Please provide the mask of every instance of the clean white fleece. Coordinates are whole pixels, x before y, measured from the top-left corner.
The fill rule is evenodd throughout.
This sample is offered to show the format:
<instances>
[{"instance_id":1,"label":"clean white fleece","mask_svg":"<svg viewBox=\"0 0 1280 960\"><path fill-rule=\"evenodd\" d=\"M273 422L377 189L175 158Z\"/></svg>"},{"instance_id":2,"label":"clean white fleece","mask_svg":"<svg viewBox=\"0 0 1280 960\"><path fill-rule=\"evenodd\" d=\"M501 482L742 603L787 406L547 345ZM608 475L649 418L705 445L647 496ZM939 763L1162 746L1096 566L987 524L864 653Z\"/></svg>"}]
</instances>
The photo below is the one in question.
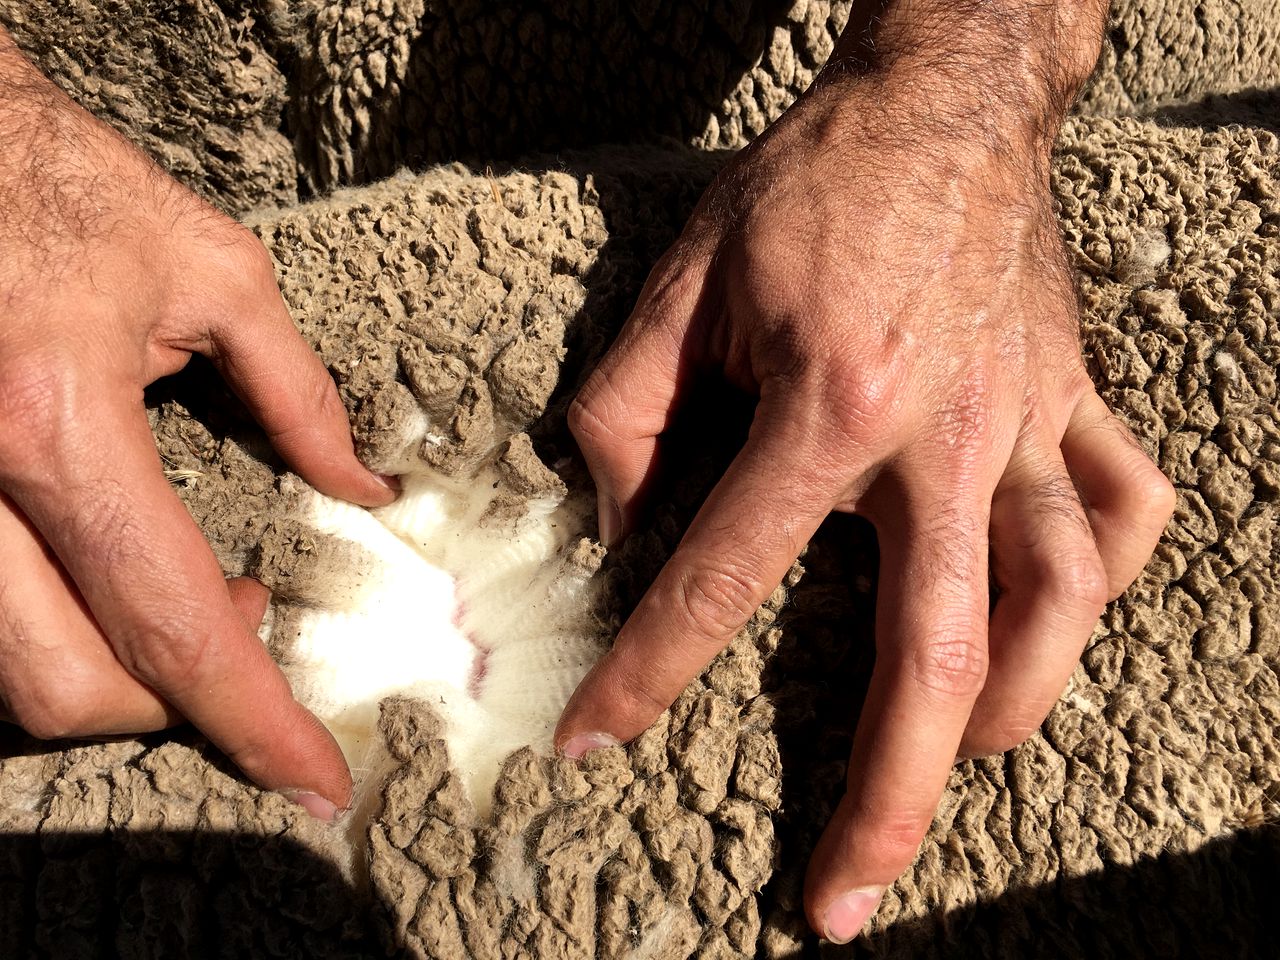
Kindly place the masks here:
<instances>
[{"instance_id":1,"label":"clean white fleece","mask_svg":"<svg viewBox=\"0 0 1280 960\"><path fill-rule=\"evenodd\" d=\"M350 582L334 584L332 603L303 610L285 668L299 700L330 726L357 778L376 767L378 704L385 696L408 695L430 702L444 718L452 761L481 816L487 814L499 765L510 752L526 745L549 751L555 722L574 687L602 652L599 624L592 617L587 574L564 560L577 541L582 520L557 500L533 500L517 523L480 523L501 484L497 471L489 468L462 482L420 466L401 476L402 493L393 505L371 512L310 491L307 517L317 531L357 543L374 560L372 569L353 570Z\"/></svg>"}]
</instances>

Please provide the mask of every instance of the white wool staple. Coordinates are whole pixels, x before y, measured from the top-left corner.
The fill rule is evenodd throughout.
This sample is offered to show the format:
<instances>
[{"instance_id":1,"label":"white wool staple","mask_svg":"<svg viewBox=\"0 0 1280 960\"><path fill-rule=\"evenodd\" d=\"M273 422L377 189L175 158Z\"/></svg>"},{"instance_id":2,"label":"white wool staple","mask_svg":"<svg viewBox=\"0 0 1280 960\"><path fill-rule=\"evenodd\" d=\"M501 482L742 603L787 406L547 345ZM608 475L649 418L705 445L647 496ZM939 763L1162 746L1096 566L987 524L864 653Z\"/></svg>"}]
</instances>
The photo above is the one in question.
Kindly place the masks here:
<instances>
[{"instance_id":1,"label":"white wool staple","mask_svg":"<svg viewBox=\"0 0 1280 960\"><path fill-rule=\"evenodd\" d=\"M352 584L335 584L333 604L303 610L284 667L299 700L329 726L357 777L374 775L383 764L377 727L380 701L391 696L409 696L429 702L443 717L453 766L466 785L479 817L489 814L494 783L504 757L525 745L549 752L555 724L570 694L603 650L598 626L592 616L587 575L565 562L566 550L576 544L580 518L557 500L534 500L516 523L481 523L500 485L497 470L489 469L466 481L448 478L419 466L401 477L402 492L395 503L373 512L311 492L307 518L316 531L353 542L374 559L374 570L353 571Z\"/></svg>"}]
</instances>

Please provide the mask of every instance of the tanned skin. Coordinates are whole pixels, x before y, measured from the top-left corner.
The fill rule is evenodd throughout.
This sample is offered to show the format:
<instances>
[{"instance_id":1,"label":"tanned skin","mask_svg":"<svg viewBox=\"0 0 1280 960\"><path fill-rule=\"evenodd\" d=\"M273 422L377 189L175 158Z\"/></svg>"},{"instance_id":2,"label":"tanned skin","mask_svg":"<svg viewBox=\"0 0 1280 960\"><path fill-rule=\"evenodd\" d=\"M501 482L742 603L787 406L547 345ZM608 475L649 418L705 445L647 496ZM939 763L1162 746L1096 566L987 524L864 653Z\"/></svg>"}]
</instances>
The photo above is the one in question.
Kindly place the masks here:
<instances>
[{"instance_id":1,"label":"tanned skin","mask_svg":"<svg viewBox=\"0 0 1280 960\"><path fill-rule=\"evenodd\" d=\"M1076 294L1048 187L1052 141L1099 51L1107 5L1099 0L895 0L860 4L820 80L715 179L680 237L652 271L633 315L570 409L570 422L597 483L603 539L614 542L634 527L667 430L696 379L713 373L759 398L748 439L606 655L582 683L561 718L556 742L568 756L641 734L728 642L776 586L829 512L854 511L875 524L881 553L874 671L850 756L846 793L813 855L806 883L806 911L815 932L840 943L856 936L890 884L912 862L957 757L1004 752L1035 731L1063 689L1101 612L1141 571L1173 509L1173 489L1098 397L1081 361ZM989 573L1001 592L990 609Z\"/></svg>"},{"instance_id":2,"label":"tanned skin","mask_svg":"<svg viewBox=\"0 0 1280 960\"><path fill-rule=\"evenodd\" d=\"M391 502L395 491L356 460L345 411L327 371L295 329L280 296L269 256L253 234L208 206L41 76L0 29L0 715L45 738L142 732L189 719L259 784L286 791L315 814L328 817L349 802L351 779L339 748L322 724L300 705L254 632L268 599L261 585L245 580L227 583L207 543L164 477L143 407L143 387L182 368L193 352L208 356L255 414L288 464L326 493L371 506Z\"/></svg>"},{"instance_id":3,"label":"tanned skin","mask_svg":"<svg viewBox=\"0 0 1280 960\"><path fill-rule=\"evenodd\" d=\"M847 792L811 860L805 902L812 927L832 941L851 940L917 850L956 758L1008 750L1035 730L1063 688L1104 604L1137 577L1172 510L1173 490L1097 396L1080 360L1077 302L1048 187L1051 141L1098 53L1106 11L1103 0L877 0L860 4L819 82L715 179L680 237L653 270L630 320L571 408L571 424L598 485L602 539L614 543L636 527L665 433L697 377L716 374L759 397L749 438L607 655L582 683L561 720L556 743L569 756L636 736L652 723L769 596L820 522L833 510L857 512L876 525L881 551L876 667L850 756ZM373 506L394 494L356 461L334 385L288 321L265 252L253 236L201 202L42 79L0 30L0 704L8 717L40 736L138 732L188 717L260 784L285 789L322 816L346 804L351 779L324 727L298 705L252 633L265 601L260 587L223 580L214 558L162 477L141 404L143 385L181 368L192 351L212 357L293 466L322 491ZM989 612L989 573L1001 590Z\"/></svg>"}]
</instances>

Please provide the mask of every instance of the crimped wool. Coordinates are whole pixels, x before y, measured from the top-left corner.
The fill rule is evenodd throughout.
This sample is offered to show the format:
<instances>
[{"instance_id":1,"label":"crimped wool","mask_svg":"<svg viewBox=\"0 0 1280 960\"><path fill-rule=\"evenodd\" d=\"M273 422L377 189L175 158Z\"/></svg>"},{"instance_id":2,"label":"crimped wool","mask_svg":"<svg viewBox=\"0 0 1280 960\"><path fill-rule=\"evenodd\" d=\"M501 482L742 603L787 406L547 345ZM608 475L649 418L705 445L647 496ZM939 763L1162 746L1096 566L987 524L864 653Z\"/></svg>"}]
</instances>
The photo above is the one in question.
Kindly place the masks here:
<instances>
[{"instance_id":1,"label":"crimped wool","mask_svg":"<svg viewBox=\"0 0 1280 960\"><path fill-rule=\"evenodd\" d=\"M479 813L487 812L499 764L523 745L549 751L555 723L571 692L603 649L589 607L588 572L567 561L580 520L558 499L529 500L526 514L513 522L494 522L487 516L502 481L491 467L466 480L449 479L421 465L402 477L402 492L395 504L372 512L312 492L305 510L315 531L356 543L372 559L373 569L353 570L350 583L333 585L333 604L304 610L285 666L300 700L330 727L357 775L377 765L369 751L377 738L378 703L392 695L412 696L432 704L445 720L451 755Z\"/></svg>"}]
</instances>

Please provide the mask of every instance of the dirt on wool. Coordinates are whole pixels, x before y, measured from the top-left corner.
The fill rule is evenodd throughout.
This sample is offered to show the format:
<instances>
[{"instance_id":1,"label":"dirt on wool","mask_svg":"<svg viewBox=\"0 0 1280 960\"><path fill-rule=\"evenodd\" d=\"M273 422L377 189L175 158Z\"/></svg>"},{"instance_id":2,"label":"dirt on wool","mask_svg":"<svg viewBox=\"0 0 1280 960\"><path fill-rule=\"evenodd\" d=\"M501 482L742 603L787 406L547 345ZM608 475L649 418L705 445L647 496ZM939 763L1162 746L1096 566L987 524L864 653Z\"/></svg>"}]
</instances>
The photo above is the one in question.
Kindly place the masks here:
<instances>
[{"instance_id":1,"label":"dirt on wool","mask_svg":"<svg viewBox=\"0 0 1280 960\"><path fill-rule=\"evenodd\" d=\"M1280 840L1280 588L1280 406L1280 141L1266 123L1228 125L1241 103L1263 118L1278 22L1262 5L1221 0L1180 48L1163 52L1132 38L1195 4L1119 3L1102 72L1083 104L1139 114L1166 108L1165 121L1094 115L1069 120L1060 137L1051 183L1081 289L1084 354L1095 384L1178 488L1177 511L1144 574L1103 616L1064 694L1037 735L1007 755L957 764L922 850L856 946L820 946L805 925L800 898L807 856L840 795L854 722L872 665L877 564L874 531L857 518L832 517L754 619L644 736L575 765L526 748L506 758L490 814L478 817L452 762L433 704L399 697L383 703L379 728L389 761L352 836L251 785L190 729L104 743L42 743L0 727L0 952L3 956L620 958L1062 956L1267 956L1275 939L1269 907ZM60 79L188 179L244 218L271 252L291 316L335 377L365 461L376 467L402 451L411 421L425 411L436 433L416 450L423 463L455 479L497 469L509 516L551 490L590 498L590 481L564 425L568 401L623 322L646 276L728 154L795 96L759 91L803 89L849 5L695 5L716 28L683 28L674 7L630 18L591 56L539 74L537 52L574 50L575 6L551 1L516 24L480 4L478 21L422 0L361 4L130 2L97 34L101 4L70 4L58 37L29 3L0 16ZM314 602L363 561L358 549L312 530L298 513L299 486L213 371L200 362L149 391L149 417L165 467L228 575L253 574L273 588L280 617ZM715 406L670 438L675 464L644 527L600 563L593 600L604 633L615 630L670 552L740 436L745 411ZM658 79L701 56L719 79L685 83L682 103L652 102L627 138L627 97L590 86L596 56L650 50ZM1258 25L1230 84L1208 76L1235 41L1228 13ZM231 64L204 80L174 57L188 41L212 48L190 64ZM535 77L533 111L510 107L519 85L468 79ZM144 45L126 15L172 23ZM236 130L241 159L214 143L216 127ZM569 99L574 137L555 126L553 105ZM1116 75L1129 100L1105 92ZM429 164L470 152L477 162Z\"/></svg>"}]
</instances>

